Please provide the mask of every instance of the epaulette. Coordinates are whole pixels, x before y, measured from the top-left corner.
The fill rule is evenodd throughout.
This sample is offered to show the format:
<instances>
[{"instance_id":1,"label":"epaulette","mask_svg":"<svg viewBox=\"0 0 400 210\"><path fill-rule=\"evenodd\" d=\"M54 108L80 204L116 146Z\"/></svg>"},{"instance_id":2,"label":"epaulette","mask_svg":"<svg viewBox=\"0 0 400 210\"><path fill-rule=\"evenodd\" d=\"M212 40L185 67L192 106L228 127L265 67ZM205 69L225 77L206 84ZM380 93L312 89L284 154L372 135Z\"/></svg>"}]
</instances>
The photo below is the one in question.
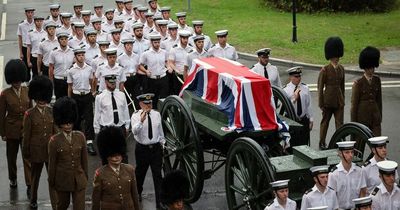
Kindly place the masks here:
<instances>
[{"instance_id":1,"label":"epaulette","mask_svg":"<svg viewBox=\"0 0 400 210\"><path fill-rule=\"evenodd\" d=\"M378 192L380 190L379 187L375 187L372 192L371 195L375 196Z\"/></svg>"},{"instance_id":2,"label":"epaulette","mask_svg":"<svg viewBox=\"0 0 400 210\"><path fill-rule=\"evenodd\" d=\"M81 49L85 49L86 45L85 44L81 44L83 45L80 45Z\"/></svg>"},{"instance_id":3,"label":"epaulette","mask_svg":"<svg viewBox=\"0 0 400 210\"><path fill-rule=\"evenodd\" d=\"M107 33L105 30L102 30L102 32Z\"/></svg>"},{"instance_id":4,"label":"epaulette","mask_svg":"<svg viewBox=\"0 0 400 210\"><path fill-rule=\"evenodd\" d=\"M206 52L209 52L205 49L202 49Z\"/></svg>"},{"instance_id":5,"label":"epaulette","mask_svg":"<svg viewBox=\"0 0 400 210\"><path fill-rule=\"evenodd\" d=\"M138 54L138 52L137 51L133 51L133 53Z\"/></svg>"},{"instance_id":6,"label":"epaulette","mask_svg":"<svg viewBox=\"0 0 400 210\"><path fill-rule=\"evenodd\" d=\"M72 68L74 64L73 64L68 68Z\"/></svg>"},{"instance_id":7,"label":"epaulette","mask_svg":"<svg viewBox=\"0 0 400 210\"><path fill-rule=\"evenodd\" d=\"M68 40L72 40L73 38L74 37L69 37Z\"/></svg>"},{"instance_id":8,"label":"epaulette","mask_svg":"<svg viewBox=\"0 0 400 210\"><path fill-rule=\"evenodd\" d=\"M192 49L187 53L191 53L195 50Z\"/></svg>"},{"instance_id":9,"label":"epaulette","mask_svg":"<svg viewBox=\"0 0 400 210\"><path fill-rule=\"evenodd\" d=\"M149 34L153 32L153 30L152 28L149 32Z\"/></svg>"},{"instance_id":10,"label":"epaulette","mask_svg":"<svg viewBox=\"0 0 400 210\"><path fill-rule=\"evenodd\" d=\"M25 21L23 20L19 23L23 23Z\"/></svg>"},{"instance_id":11,"label":"epaulette","mask_svg":"<svg viewBox=\"0 0 400 210\"><path fill-rule=\"evenodd\" d=\"M120 56L124 53L121 53L117 56Z\"/></svg>"},{"instance_id":12,"label":"epaulette","mask_svg":"<svg viewBox=\"0 0 400 210\"><path fill-rule=\"evenodd\" d=\"M212 48L216 46L215 44L211 44L213 45L209 48Z\"/></svg>"},{"instance_id":13,"label":"epaulette","mask_svg":"<svg viewBox=\"0 0 400 210\"><path fill-rule=\"evenodd\" d=\"M118 65L123 68L125 67L123 66L122 65L118 63Z\"/></svg>"},{"instance_id":14,"label":"epaulette","mask_svg":"<svg viewBox=\"0 0 400 210\"><path fill-rule=\"evenodd\" d=\"M127 21L131 21L132 19L133 18L128 18Z\"/></svg>"},{"instance_id":15,"label":"epaulette","mask_svg":"<svg viewBox=\"0 0 400 210\"><path fill-rule=\"evenodd\" d=\"M57 47L56 47L52 50L57 50L59 48Z\"/></svg>"},{"instance_id":16,"label":"epaulette","mask_svg":"<svg viewBox=\"0 0 400 210\"><path fill-rule=\"evenodd\" d=\"M148 51L150 48L148 48L144 50L144 52Z\"/></svg>"},{"instance_id":17,"label":"epaulette","mask_svg":"<svg viewBox=\"0 0 400 210\"><path fill-rule=\"evenodd\" d=\"M100 55L96 55L92 58L94 59L98 57Z\"/></svg>"},{"instance_id":18,"label":"epaulette","mask_svg":"<svg viewBox=\"0 0 400 210\"><path fill-rule=\"evenodd\" d=\"M178 47L178 44L176 44L171 47L175 48Z\"/></svg>"},{"instance_id":19,"label":"epaulette","mask_svg":"<svg viewBox=\"0 0 400 210\"><path fill-rule=\"evenodd\" d=\"M42 42L46 40L46 38L44 38L40 41Z\"/></svg>"},{"instance_id":20,"label":"epaulette","mask_svg":"<svg viewBox=\"0 0 400 210\"><path fill-rule=\"evenodd\" d=\"M161 41L164 41L168 39L168 37L166 37Z\"/></svg>"},{"instance_id":21,"label":"epaulette","mask_svg":"<svg viewBox=\"0 0 400 210\"><path fill-rule=\"evenodd\" d=\"M104 62L100 64L97 66L101 66L105 64Z\"/></svg>"},{"instance_id":22,"label":"epaulette","mask_svg":"<svg viewBox=\"0 0 400 210\"><path fill-rule=\"evenodd\" d=\"M283 89L287 87L287 85L285 85L282 87Z\"/></svg>"},{"instance_id":23,"label":"epaulette","mask_svg":"<svg viewBox=\"0 0 400 210\"><path fill-rule=\"evenodd\" d=\"M329 189L334 190L332 187L328 186L327 186Z\"/></svg>"},{"instance_id":24,"label":"epaulette","mask_svg":"<svg viewBox=\"0 0 400 210\"><path fill-rule=\"evenodd\" d=\"M194 46L190 43L187 44L191 47L192 47Z\"/></svg>"},{"instance_id":25,"label":"epaulette","mask_svg":"<svg viewBox=\"0 0 400 210\"><path fill-rule=\"evenodd\" d=\"M125 29L124 31L129 33L129 31Z\"/></svg>"},{"instance_id":26,"label":"epaulette","mask_svg":"<svg viewBox=\"0 0 400 210\"><path fill-rule=\"evenodd\" d=\"M368 161L367 161L362 165L365 167L369 165L371 163L369 159Z\"/></svg>"},{"instance_id":27,"label":"epaulette","mask_svg":"<svg viewBox=\"0 0 400 210\"><path fill-rule=\"evenodd\" d=\"M311 189L313 188L307 190L307 192L306 190L304 194L306 195L314 190Z\"/></svg>"},{"instance_id":28,"label":"epaulette","mask_svg":"<svg viewBox=\"0 0 400 210\"><path fill-rule=\"evenodd\" d=\"M267 204L267 207L271 206L274 202L273 200Z\"/></svg>"},{"instance_id":29,"label":"epaulette","mask_svg":"<svg viewBox=\"0 0 400 210\"><path fill-rule=\"evenodd\" d=\"M33 32L35 30L32 29L27 32Z\"/></svg>"},{"instance_id":30,"label":"epaulette","mask_svg":"<svg viewBox=\"0 0 400 210\"><path fill-rule=\"evenodd\" d=\"M336 164L335 166L332 167L330 171L330 172L334 172L337 168Z\"/></svg>"},{"instance_id":31,"label":"epaulette","mask_svg":"<svg viewBox=\"0 0 400 210\"><path fill-rule=\"evenodd\" d=\"M306 84L302 82L301 83L301 84L306 86Z\"/></svg>"},{"instance_id":32,"label":"epaulette","mask_svg":"<svg viewBox=\"0 0 400 210\"><path fill-rule=\"evenodd\" d=\"M149 40L145 37L143 37L143 40Z\"/></svg>"},{"instance_id":33,"label":"epaulette","mask_svg":"<svg viewBox=\"0 0 400 210\"><path fill-rule=\"evenodd\" d=\"M46 20L48 20L50 17L51 16L47 16Z\"/></svg>"}]
</instances>

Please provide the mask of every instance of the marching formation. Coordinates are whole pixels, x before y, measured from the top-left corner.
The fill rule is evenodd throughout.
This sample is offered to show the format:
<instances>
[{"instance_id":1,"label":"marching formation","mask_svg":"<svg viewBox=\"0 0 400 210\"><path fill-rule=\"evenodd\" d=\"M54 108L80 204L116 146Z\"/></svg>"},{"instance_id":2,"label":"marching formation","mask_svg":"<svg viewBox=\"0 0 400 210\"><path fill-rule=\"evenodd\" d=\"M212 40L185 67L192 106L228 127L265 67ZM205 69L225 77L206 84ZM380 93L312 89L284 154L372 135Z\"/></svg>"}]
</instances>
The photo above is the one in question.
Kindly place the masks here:
<instances>
[{"instance_id":1,"label":"marching formation","mask_svg":"<svg viewBox=\"0 0 400 210\"><path fill-rule=\"evenodd\" d=\"M0 92L0 136L6 141L8 170L11 189L17 187L17 170L16 161L19 147L22 151L25 180L31 209L37 209L39 179L44 165L48 173L49 193L53 209L68 209L72 198L73 209L85 209L85 193L88 180L88 154L96 156L95 142L103 165L94 172L92 202L92 209L140 209L144 180L149 167L152 171L157 209L184 209L183 201L189 190L189 180L182 171L174 171L162 177L162 155L165 142L160 113L156 110L158 99L173 95L178 95L195 59L214 56L236 61L239 57L235 48L227 42L228 30L219 30L215 32L217 43L213 44L209 36L203 33L204 20L194 20L190 27L186 22L186 12L175 13L176 21L171 18L171 7L160 7L156 0L148 0L146 6L134 5L132 0L115 0L116 8L104 9L102 4L95 3L92 11L80 4L74 4L73 8L63 8L58 4L50 4L48 18L35 15L35 8L25 7L26 19L19 23L17 33L20 59L9 60L5 68L6 83L12 86ZM360 54L360 68L365 70L363 77L354 82L351 109L351 120L365 125L371 129L376 137L369 139L373 156L362 168L352 163L355 141L339 142L337 146L341 162L332 169L327 166L317 166L310 169L315 185L304 194L300 209L368 209L372 204L372 209L400 209L400 188L394 183L398 180L397 163L386 159L387 137L381 136L382 104L381 81L374 73L374 69L379 66L379 50L373 47L366 47ZM344 96L344 68L338 63L343 54L343 41L338 37L330 37L325 43L325 56L329 63L320 72L318 83L319 106L322 112L322 118L319 145L320 149L326 149L325 139L331 117L335 117L336 130L343 124ZM301 82L302 67L294 67L288 70L290 82L283 87L277 67L268 63L271 49L264 48L257 51L258 61L250 70L269 80L272 85L283 88L293 105L308 140L314 124L310 92L306 84ZM271 183L275 198L265 209L296 209L296 203L288 198L289 179ZM136 166L128 164L126 139L130 132L134 135ZM54 107L49 106L54 92L56 100ZM29 87L21 86L23 82L29 82Z\"/></svg>"}]
</instances>

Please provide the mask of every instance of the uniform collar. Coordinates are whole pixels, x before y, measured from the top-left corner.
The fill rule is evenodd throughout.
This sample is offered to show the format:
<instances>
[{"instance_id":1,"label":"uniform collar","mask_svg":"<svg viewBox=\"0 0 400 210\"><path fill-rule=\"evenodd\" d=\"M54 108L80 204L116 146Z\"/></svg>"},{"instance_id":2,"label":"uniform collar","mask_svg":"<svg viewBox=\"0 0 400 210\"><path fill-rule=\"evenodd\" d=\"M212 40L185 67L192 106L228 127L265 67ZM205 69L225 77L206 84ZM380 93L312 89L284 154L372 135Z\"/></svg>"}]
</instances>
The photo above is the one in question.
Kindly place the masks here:
<instances>
[{"instance_id":1,"label":"uniform collar","mask_svg":"<svg viewBox=\"0 0 400 210\"><path fill-rule=\"evenodd\" d=\"M74 63L73 66L74 68L83 69L87 67L88 66L85 62L81 68L77 63Z\"/></svg>"},{"instance_id":2,"label":"uniform collar","mask_svg":"<svg viewBox=\"0 0 400 210\"><path fill-rule=\"evenodd\" d=\"M347 172L344 168L342 162L340 162L337 166L337 170L340 171L344 171L349 174L353 171L355 170L355 164L353 163L351 163L351 167L349 171Z\"/></svg>"},{"instance_id":3,"label":"uniform collar","mask_svg":"<svg viewBox=\"0 0 400 210\"><path fill-rule=\"evenodd\" d=\"M219 43L216 43L216 46L222 49L225 49L230 47L232 46L228 43L227 42L225 48L222 48Z\"/></svg>"},{"instance_id":4,"label":"uniform collar","mask_svg":"<svg viewBox=\"0 0 400 210\"><path fill-rule=\"evenodd\" d=\"M379 190L380 188L381 194L385 194L394 195L396 193L400 193L400 189L398 187L396 183L394 183L394 185L392 193L390 194L387 190L384 184L383 185L382 181L380 185L378 185Z\"/></svg>"}]
</instances>

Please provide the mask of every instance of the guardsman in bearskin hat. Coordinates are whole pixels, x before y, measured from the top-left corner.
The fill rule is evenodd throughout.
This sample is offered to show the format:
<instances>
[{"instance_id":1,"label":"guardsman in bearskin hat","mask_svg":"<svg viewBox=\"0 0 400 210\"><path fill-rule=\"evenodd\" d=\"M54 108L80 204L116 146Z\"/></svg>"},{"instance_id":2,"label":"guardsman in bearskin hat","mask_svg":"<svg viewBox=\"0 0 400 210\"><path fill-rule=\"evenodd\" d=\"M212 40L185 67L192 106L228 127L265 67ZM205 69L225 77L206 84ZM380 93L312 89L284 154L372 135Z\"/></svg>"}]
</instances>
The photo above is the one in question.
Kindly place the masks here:
<instances>
[{"instance_id":1,"label":"guardsman in bearskin hat","mask_svg":"<svg viewBox=\"0 0 400 210\"><path fill-rule=\"evenodd\" d=\"M25 112L25 115L23 123L23 143L22 150L23 156L29 160L31 164L31 175L32 183L30 203L31 209L37 209L37 193L41 174L44 163L48 170L48 143L51 136L55 133L56 129L53 120L53 113L52 108L48 105L51 101L53 90L53 86L49 78L45 76L35 76L29 85L28 95L30 99L35 101L36 105L32 108ZM51 199L53 208L55 209L56 194L53 189L49 188L50 197Z\"/></svg>"},{"instance_id":2,"label":"guardsman in bearskin hat","mask_svg":"<svg viewBox=\"0 0 400 210\"><path fill-rule=\"evenodd\" d=\"M126 144L124 135L119 127L110 126L102 129L99 133L97 139L97 143L100 155L102 159L106 164L96 170L93 183L92 204L92 210L107 210L105 209L114 210L118 209L121 210L125 209L134 210L139 210L139 197L136 183L135 170L132 165L122 163L123 156L126 155Z\"/></svg>"},{"instance_id":3,"label":"guardsman in bearskin hat","mask_svg":"<svg viewBox=\"0 0 400 210\"><path fill-rule=\"evenodd\" d=\"M66 210L70 203L70 197L72 196L73 209L85 209L85 193L88 176L88 165L85 136L81 131L72 131L73 125L77 119L77 105L73 98L63 97L56 101L53 107L53 116L55 124L59 127L59 132L50 138L48 147L49 157L48 177L49 187L55 189L58 198L57 203L57 209Z\"/></svg>"},{"instance_id":4,"label":"guardsman in bearskin hat","mask_svg":"<svg viewBox=\"0 0 400 210\"><path fill-rule=\"evenodd\" d=\"M339 63L339 59L343 56L344 50L343 44L342 40L338 37L331 37L326 40L325 46L325 58L331 62L322 68L319 75L318 80L318 94L319 106L322 111L322 118L320 126L320 136L319 145L320 149L326 149L326 145L325 141L327 132L332 114L335 118L335 125L337 130L343 123L344 111L344 80L345 76L344 67Z\"/></svg>"},{"instance_id":5,"label":"guardsman in bearskin hat","mask_svg":"<svg viewBox=\"0 0 400 210\"><path fill-rule=\"evenodd\" d=\"M381 82L380 77L374 74L375 68L379 67L379 63L380 53L377 48L368 46L361 51L359 58L359 67L364 70L364 75L360 78L354 82L352 90L351 111L351 121L361 123L367 126L373 132L374 136L381 136L382 106L382 95Z\"/></svg>"},{"instance_id":6,"label":"guardsman in bearskin hat","mask_svg":"<svg viewBox=\"0 0 400 210\"><path fill-rule=\"evenodd\" d=\"M188 178L184 172L180 170L176 170L170 172L163 178L161 188L161 201L167 208L165 209L172 210L183 210L184 208L184 199L188 197L189 191L189 186L190 184Z\"/></svg>"},{"instance_id":7,"label":"guardsman in bearskin hat","mask_svg":"<svg viewBox=\"0 0 400 210\"><path fill-rule=\"evenodd\" d=\"M27 66L19 59L12 59L5 65L5 80L11 87L5 89L1 92L0 99L0 134L3 141L6 141L6 146L7 160L10 184L11 188L17 188L17 167L16 163L19 147L22 147L22 128L24 113L31 105L28 95L28 88L20 84L25 81L27 76ZM23 161L25 178L25 183L27 186L27 190L28 198L30 195L30 188L31 184L30 173L30 164L28 160L23 157Z\"/></svg>"}]
</instances>

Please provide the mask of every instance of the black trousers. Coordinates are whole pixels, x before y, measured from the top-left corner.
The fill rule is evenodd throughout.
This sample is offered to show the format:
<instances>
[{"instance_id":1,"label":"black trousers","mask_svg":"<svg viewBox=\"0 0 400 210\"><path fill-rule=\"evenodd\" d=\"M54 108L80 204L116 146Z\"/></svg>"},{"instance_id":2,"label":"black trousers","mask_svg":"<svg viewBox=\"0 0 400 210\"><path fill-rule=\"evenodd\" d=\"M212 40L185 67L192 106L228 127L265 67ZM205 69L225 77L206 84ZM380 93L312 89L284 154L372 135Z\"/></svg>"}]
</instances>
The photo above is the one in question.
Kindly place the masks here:
<instances>
[{"instance_id":1,"label":"black trousers","mask_svg":"<svg viewBox=\"0 0 400 210\"><path fill-rule=\"evenodd\" d=\"M44 65L43 62L41 66L42 75L49 76L49 67Z\"/></svg>"},{"instance_id":2,"label":"black trousers","mask_svg":"<svg viewBox=\"0 0 400 210\"><path fill-rule=\"evenodd\" d=\"M179 81L178 76L183 82L183 75L176 74L175 72L171 73L167 73L167 74L169 78L170 95L178 95L182 87L182 83Z\"/></svg>"},{"instance_id":3,"label":"black trousers","mask_svg":"<svg viewBox=\"0 0 400 210\"><path fill-rule=\"evenodd\" d=\"M68 85L66 80L62 79L58 79L54 78L53 85L54 83L54 93L56 97L56 99L63 97L68 95Z\"/></svg>"},{"instance_id":4,"label":"black trousers","mask_svg":"<svg viewBox=\"0 0 400 210\"><path fill-rule=\"evenodd\" d=\"M137 82L139 87L137 88L139 88L138 93L138 95L146 93L149 91L148 82L149 79L148 79L147 75L145 75L137 74L136 77Z\"/></svg>"},{"instance_id":5,"label":"black trousers","mask_svg":"<svg viewBox=\"0 0 400 210\"><path fill-rule=\"evenodd\" d=\"M302 118L301 118L299 123L303 125L303 134L302 134L305 140L306 138L307 140L308 145L310 145L310 131L309 126L310 122L309 118L305 117L304 117Z\"/></svg>"},{"instance_id":6,"label":"black trousers","mask_svg":"<svg viewBox=\"0 0 400 210\"><path fill-rule=\"evenodd\" d=\"M84 133L87 140L94 140L93 115L93 105L94 99L93 94L89 93L85 95L80 95L74 94L73 93L72 98L76 101L78 109L78 117L77 121L74 125L74 130L82 130ZM83 123L83 130L82 127L82 121Z\"/></svg>"},{"instance_id":7,"label":"black trousers","mask_svg":"<svg viewBox=\"0 0 400 210\"><path fill-rule=\"evenodd\" d=\"M162 169L162 146L158 143L150 145L143 145L137 142L136 143L135 155L136 159L136 168L137 188L140 197L143 190L143 185L148 168L150 167L151 169L155 192L156 200L156 207L160 209L160 197L162 177L161 171Z\"/></svg>"},{"instance_id":8,"label":"black trousers","mask_svg":"<svg viewBox=\"0 0 400 210\"><path fill-rule=\"evenodd\" d=\"M136 109L140 109L139 104L139 103L136 97L141 94L140 91L140 86L139 81L137 77L137 75L133 76L127 77L127 79L124 83L125 88L133 101ZM128 97L127 98L128 103L130 103L130 101ZM130 111L132 106L130 106L129 105ZM130 114L132 114L131 112Z\"/></svg>"},{"instance_id":9,"label":"black trousers","mask_svg":"<svg viewBox=\"0 0 400 210\"><path fill-rule=\"evenodd\" d=\"M148 92L152 93L155 95L153 99L153 106L156 110L159 97L160 98L166 98L169 94L169 89L168 78L169 77L165 76L159 79L152 79L150 78L148 82L149 88Z\"/></svg>"},{"instance_id":10,"label":"black trousers","mask_svg":"<svg viewBox=\"0 0 400 210\"><path fill-rule=\"evenodd\" d=\"M38 74L37 58L38 57L34 57L32 55L30 60L32 65L31 71L32 69L32 78L37 76Z\"/></svg>"},{"instance_id":11,"label":"black trousers","mask_svg":"<svg viewBox=\"0 0 400 210\"><path fill-rule=\"evenodd\" d=\"M27 68L27 77L26 82L30 81L31 77L30 70L28 67L27 58L27 47L22 47L23 58L23 62L24 62ZM29 56L31 56L30 54Z\"/></svg>"}]
</instances>

